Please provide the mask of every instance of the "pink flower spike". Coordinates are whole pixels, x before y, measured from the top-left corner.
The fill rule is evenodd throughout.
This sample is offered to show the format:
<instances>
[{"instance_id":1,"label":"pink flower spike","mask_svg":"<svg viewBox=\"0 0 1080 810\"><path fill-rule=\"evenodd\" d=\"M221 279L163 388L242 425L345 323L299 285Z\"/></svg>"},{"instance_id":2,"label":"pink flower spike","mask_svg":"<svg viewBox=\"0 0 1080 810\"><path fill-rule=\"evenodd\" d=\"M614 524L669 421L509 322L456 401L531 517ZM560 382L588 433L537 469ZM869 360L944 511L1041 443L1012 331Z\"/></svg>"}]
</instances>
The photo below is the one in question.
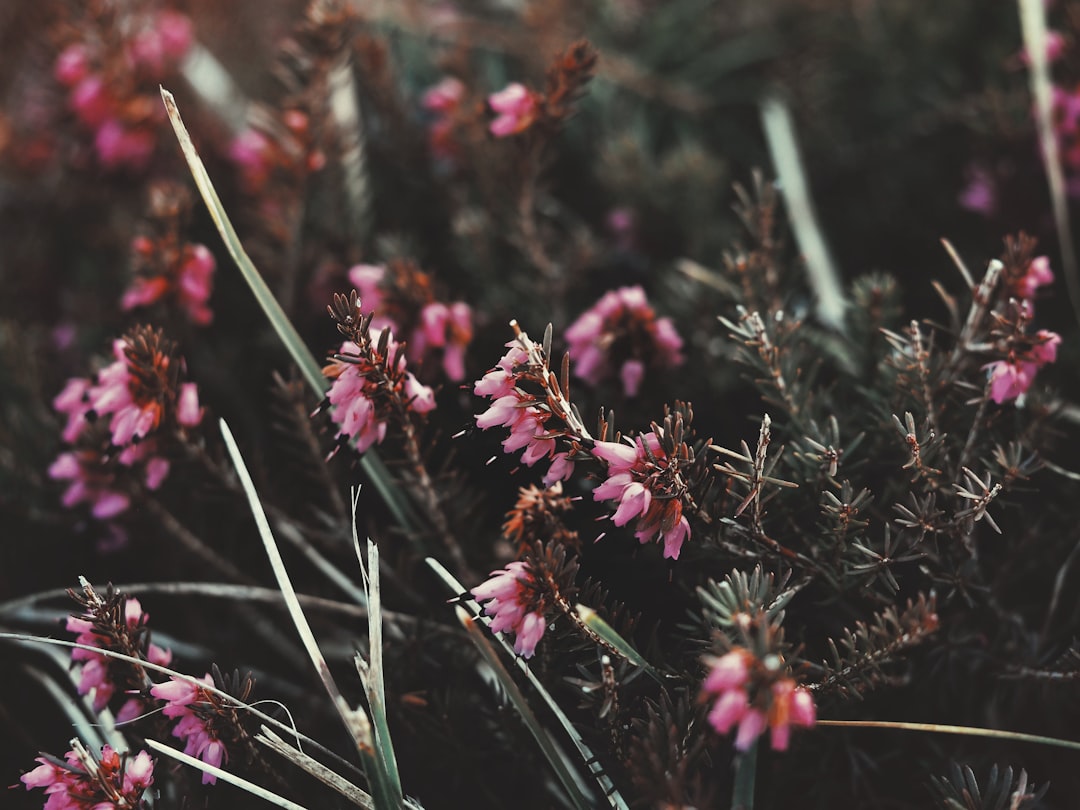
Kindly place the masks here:
<instances>
[{"instance_id":1,"label":"pink flower spike","mask_svg":"<svg viewBox=\"0 0 1080 810\"><path fill-rule=\"evenodd\" d=\"M791 722L796 725L804 727L812 727L816 722L816 709L812 695L808 690L801 688L796 688L792 695L791 710Z\"/></svg>"}]
</instances>

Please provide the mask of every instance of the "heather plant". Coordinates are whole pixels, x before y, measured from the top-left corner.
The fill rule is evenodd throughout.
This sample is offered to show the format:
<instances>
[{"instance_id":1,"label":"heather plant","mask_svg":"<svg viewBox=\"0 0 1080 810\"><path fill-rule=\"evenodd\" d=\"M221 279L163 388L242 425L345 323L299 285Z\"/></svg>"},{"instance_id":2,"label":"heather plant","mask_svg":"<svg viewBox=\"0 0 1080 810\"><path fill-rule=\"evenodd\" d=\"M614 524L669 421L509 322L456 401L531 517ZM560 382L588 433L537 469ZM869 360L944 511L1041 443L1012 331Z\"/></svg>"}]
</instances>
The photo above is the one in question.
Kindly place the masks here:
<instances>
[{"instance_id":1,"label":"heather plant","mask_svg":"<svg viewBox=\"0 0 1080 810\"><path fill-rule=\"evenodd\" d=\"M45 0L38 11L0 11L22 37L0 51L0 276L10 291L0 306L0 511L5 522L0 592L6 805L58 810L190 807L819 807L1066 808L1079 793L1073 691L1080 674L1076 498L1076 277L1067 206L1075 177L1074 8L847 9L831 4L669 2L370 5L333 0L230 4ZM931 107L921 118L890 72L898 42L913 53L908 71ZM927 201L900 216L893 187ZM989 34L975 42L964 25L984 15ZM1022 196L1037 179L1051 196Z\"/></svg>"}]
</instances>

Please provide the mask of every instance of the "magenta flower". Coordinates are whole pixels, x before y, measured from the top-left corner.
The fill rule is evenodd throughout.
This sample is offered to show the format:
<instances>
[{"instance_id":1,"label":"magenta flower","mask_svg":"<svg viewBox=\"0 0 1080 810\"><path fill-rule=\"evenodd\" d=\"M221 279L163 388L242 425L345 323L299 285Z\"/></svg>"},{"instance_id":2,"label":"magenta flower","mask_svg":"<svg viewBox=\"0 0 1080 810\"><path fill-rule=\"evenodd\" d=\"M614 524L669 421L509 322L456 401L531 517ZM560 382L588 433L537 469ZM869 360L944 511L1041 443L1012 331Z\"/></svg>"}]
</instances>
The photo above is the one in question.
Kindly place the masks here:
<instances>
[{"instance_id":1,"label":"magenta flower","mask_svg":"<svg viewBox=\"0 0 1080 810\"><path fill-rule=\"evenodd\" d=\"M453 134L457 112L465 95L465 87L461 81L453 77L446 77L437 84L425 91L420 104L433 114L428 130L428 142L432 155L443 160L451 160L457 155L458 147L454 140Z\"/></svg>"},{"instance_id":2,"label":"magenta flower","mask_svg":"<svg viewBox=\"0 0 1080 810\"><path fill-rule=\"evenodd\" d=\"M213 704L203 687L214 687L211 675L207 673L202 679L188 680L172 676L170 681L158 684L151 688L151 695L167 704L162 711L165 716L178 720L172 735L185 741L184 752L216 767L220 767L227 759L227 752L224 744L218 737L208 719ZM216 776L204 772L202 779L203 784L216 784Z\"/></svg>"},{"instance_id":3,"label":"magenta flower","mask_svg":"<svg viewBox=\"0 0 1080 810\"><path fill-rule=\"evenodd\" d=\"M490 579L472 589L471 593L477 601L484 602L483 612L492 618L491 629L495 632L511 632L515 633L514 651L526 658L532 657L538 643L547 628L531 569L525 562L516 561L508 564L504 570L493 571Z\"/></svg>"},{"instance_id":4,"label":"magenta flower","mask_svg":"<svg viewBox=\"0 0 1080 810\"><path fill-rule=\"evenodd\" d=\"M208 673L202 677L190 680L174 676L169 680L150 689L152 696L167 703L161 713L179 721L173 729L173 737L184 741L184 753L203 760L208 765L220 768L222 763L228 759L228 752L201 710L211 708L213 703L207 699L207 693L202 687L214 687L214 679ZM217 783L217 778L213 774L203 772L203 785Z\"/></svg>"},{"instance_id":5,"label":"magenta flower","mask_svg":"<svg viewBox=\"0 0 1080 810\"><path fill-rule=\"evenodd\" d=\"M545 486L569 478L575 466L567 453L558 453L554 437L550 435L546 424L552 415L550 410L539 406L536 400L517 386L518 375L528 365L528 355L516 340L507 344L508 351L495 368L474 384L474 393L493 400L488 410L475 416L477 426L484 430L497 426L509 428L510 434L502 443L503 450L508 453L524 450L521 459L528 467L543 459L550 459L552 463L544 477Z\"/></svg>"},{"instance_id":6,"label":"magenta flower","mask_svg":"<svg viewBox=\"0 0 1080 810\"><path fill-rule=\"evenodd\" d=\"M539 110L537 98L534 93L520 83L512 83L502 90L488 96L488 105L498 115L489 125L489 130L495 137L507 137L524 131L536 120Z\"/></svg>"},{"instance_id":7,"label":"magenta flower","mask_svg":"<svg viewBox=\"0 0 1080 810\"><path fill-rule=\"evenodd\" d=\"M372 332L368 345L363 347L350 341L344 342L338 353L324 369L324 374L333 380L327 396L331 418L339 427L337 438L342 442L349 442L360 453L384 440L388 427L388 421L394 414L395 400L407 411L423 415L434 409L436 403L432 389L421 383L406 368L406 357L392 336L388 339L385 358L377 353L380 333Z\"/></svg>"},{"instance_id":8,"label":"magenta flower","mask_svg":"<svg viewBox=\"0 0 1080 810\"><path fill-rule=\"evenodd\" d=\"M565 336L574 365L575 375L595 386L617 372L627 397L636 397L648 368L662 369L681 365L684 359L681 353L682 341L669 318L657 318L640 285L607 292L566 330Z\"/></svg>"},{"instance_id":9,"label":"magenta flower","mask_svg":"<svg viewBox=\"0 0 1080 810\"><path fill-rule=\"evenodd\" d=\"M1039 368L1046 364L1056 360L1057 348L1061 341L1060 335L1048 330L1039 330L1036 334L1033 344L1025 353L987 364L990 398L998 404L1013 400L1028 391Z\"/></svg>"},{"instance_id":10,"label":"magenta flower","mask_svg":"<svg viewBox=\"0 0 1080 810\"><path fill-rule=\"evenodd\" d=\"M710 671L702 685L703 698L715 700L706 719L718 734L727 734L733 729L737 729L734 743L737 750L746 751L768 727L771 731L771 746L776 752L788 749L791 726L812 727L816 721L816 712L811 692L797 686L791 678L784 677L768 682L773 676L758 665L753 655L747 649L737 648L720 657L709 659Z\"/></svg>"},{"instance_id":11,"label":"magenta flower","mask_svg":"<svg viewBox=\"0 0 1080 810\"><path fill-rule=\"evenodd\" d=\"M62 84L69 88L78 84L89 74L90 58L86 47L80 43L74 43L65 48L58 56L53 69L54 77Z\"/></svg>"},{"instance_id":12,"label":"magenta flower","mask_svg":"<svg viewBox=\"0 0 1080 810\"><path fill-rule=\"evenodd\" d=\"M121 303L122 308L128 310L151 305L167 297L173 298L191 322L201 326L207 325L213 321L213 313L207 305L212 289L212 281L216 268L216 262L211 252L202 244L187 244L176 259L163 275L147 276L137 275L124 293ZM144 260L158 249L150 239L140 236L133 240L133 253Z\"/></svg>"},{"instance_id":13,"label":"magenta flower","mask_svg":"<svg viewBox=\"0 0 1080 810\"><path fill-rule=\"evenodd\" d=\"M104 618L95 621L93 614L68 617L66 630L77 634L76 642L82 645L117 651L136 656L156 665L167 666L171 661L171 651L146 641L144 628L150 618L143 612L138 599L130 598L124 602L123 627L109 627L103 624ZM94 690L93 711L100 712L106 707L117 690L129 685L131 665L81 648L72 650L72 662L81 664L78 693L85 696ZM141 713L143 704L140 698L131 698L122 706L120 720L129 719Z\"/></svg>"},{"instance_id":14,"label":"magenta flower","mask_svg":"<svg viewBox=\"0 0 1080 810\"><path fill-rule=\"evenodd\" d=\"M100 758L94 757L76 740L73 749L65 754L65 762L44 755L37 758L38 766L20 777L27 790L42 788L48 796L44 810L110 810L116 809L135 810L144 807L142 795L153 782L154 761L146 751L140 751L135 757L121 756L107 744L102 748Z\"/></svg>"},{"instance_id":15,"label":"magenta flower","mask_svg":"<svg viewBox=\"0 0 1080 810\"><path fill-rule=\"evenodd\" d=\"M684 486L679 478L677 465L672 466L657 435L652 431L636 438L632 444L595 442L590 452L596 458L607 463L608 478L594 489L593 497L595 501L614 500L619 504L611 518L615 525L622 526L637 518L635 535L642 544L655 540L664 542L663 557L678 560L683 543L690 537L690 524L683 514L681 496Z\"/></svg>"},{"instance_id":16,"label":"magenta flower","mask_svg":"<svg viewBox=\"0 0 1080 810\"><path fill-rule=\"evenodd\" d=\"M1029 301L1033 299L1038 288L1052 283L1055 277L1049 265L1049 259L1045 255L1033 258L1026 273L1015 283L1013 290L1019 298Z\"/></svg>"},{"instance_id":17,"label":"magenta flower","mask_svg":"<svg viewBox=\"0 0 1080 810\"><path fill-rule=\"evenodd\" d=\"M160 439L169 427L179 430L196 427L203 419L195 383L178 382L176 370L183 362L172 356L172 346L157 332L142 328L113 343L114 362L102 369L93 379L72 378L53 402L54 407L68 418L62 436L73 448L61 453L49 468L49 477L69 483L62 500L66 507L88 502L94 516L105 521L127 510L130 498L116 477L121 468L138 468L147 489L159 489L169 471L169 461L161 454Z\"/></svg>"}]
</instances>

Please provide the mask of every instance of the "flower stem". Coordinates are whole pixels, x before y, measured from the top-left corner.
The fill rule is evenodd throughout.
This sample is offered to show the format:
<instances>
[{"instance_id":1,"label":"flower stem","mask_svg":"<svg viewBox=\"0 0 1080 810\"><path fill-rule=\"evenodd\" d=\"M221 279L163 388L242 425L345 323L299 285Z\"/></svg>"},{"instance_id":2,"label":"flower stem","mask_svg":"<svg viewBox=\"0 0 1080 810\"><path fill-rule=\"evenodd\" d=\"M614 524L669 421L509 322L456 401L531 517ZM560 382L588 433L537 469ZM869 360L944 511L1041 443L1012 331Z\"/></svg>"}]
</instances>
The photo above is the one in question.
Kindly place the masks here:
<instances>
[{"instance_id":1,"label":"flower stem","mask_svg":"<svg viewBox=\"0 0 1080 810\"><path fill-rule=\"evenodd\" d=\"M753 810L758 742L755 740L745 752L737 756L734 764L735 776L732 800L732 810Z\"/></svg>"}]
</instances>

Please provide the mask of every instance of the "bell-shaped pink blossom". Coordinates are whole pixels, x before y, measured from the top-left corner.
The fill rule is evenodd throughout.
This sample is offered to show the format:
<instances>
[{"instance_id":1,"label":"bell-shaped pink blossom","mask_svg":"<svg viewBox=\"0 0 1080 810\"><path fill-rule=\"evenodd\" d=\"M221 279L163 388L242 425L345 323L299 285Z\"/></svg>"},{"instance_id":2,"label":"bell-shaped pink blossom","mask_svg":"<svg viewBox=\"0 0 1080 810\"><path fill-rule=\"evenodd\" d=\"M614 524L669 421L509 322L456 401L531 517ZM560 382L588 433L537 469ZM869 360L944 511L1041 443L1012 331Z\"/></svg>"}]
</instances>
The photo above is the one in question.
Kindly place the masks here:
<instances>
[{"instance_id":1,"label":"bell-shaped pink blossom","mask_svg":"<svg viewBox=\"0 0 1080 810\"><path fill-rule=\"evenodd\" d=\"M483 612L492 618L491 629L496 632L512 631L516 635L514 646L516 652L526 658L531 657L546 629L546 623L542 612L536 608L533 590L530 586L533 574L526 562L516 561L508 564L505 569L492 572L491 578L471 590L472 595L477 601L484 602Z\"/></svg>"},{"instance_id":2,"label":"bell-shaped pink blossom","mask_svg":"<svg viewBox=\"0 0 1080 810\"><path fill-rule=\"evenodd\" d=\"M530 127L538 115L538 104L536 96L527 88L519 83L512 83L502 90L488 96L488 104L497 115L489 125L490 132L497 137L505 137L519 133Z\"/></svg>"}]
</instances>

